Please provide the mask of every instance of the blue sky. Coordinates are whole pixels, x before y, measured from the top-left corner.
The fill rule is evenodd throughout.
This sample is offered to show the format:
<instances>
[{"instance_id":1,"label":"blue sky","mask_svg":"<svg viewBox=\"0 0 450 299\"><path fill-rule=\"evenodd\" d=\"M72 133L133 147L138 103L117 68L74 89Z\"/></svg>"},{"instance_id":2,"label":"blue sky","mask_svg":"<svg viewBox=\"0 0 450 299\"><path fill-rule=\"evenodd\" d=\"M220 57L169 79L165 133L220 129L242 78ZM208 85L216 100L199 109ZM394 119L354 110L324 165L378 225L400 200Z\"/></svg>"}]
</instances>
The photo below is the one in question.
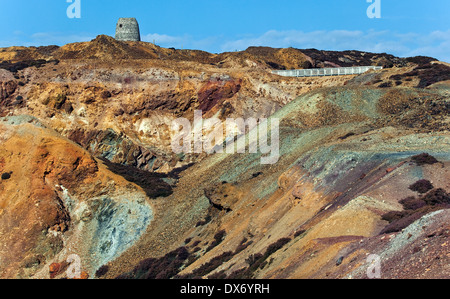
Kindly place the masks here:
<instances>
[{"instance_id":1,"label":"blue sky","mask_svg":"<svg viewBox=\"0 0 450 299\"><path fill-rule=\"evenodd\" d=\"M351 49L375 52L385 52L399 56L428 55L450 63L450 0L378 0L381 4L381 18L368 18L366 11L371 4L364 0L226 0L219 1L195 0L138 1L134 0L121 1L107 0L79 0L81 4L81 18L68 19L66 11L70 4L65 0L0 0L0 48L15 45L35 46L56 44L63 45L67 43L91 40L100 34L114 36L115 25L119 17L136 17L140 25L142 39L166 47L198 49L216 53L227 51L243 50L250 46L313 48L324 50L347 50Z\"/></svg>"}]
</instances>

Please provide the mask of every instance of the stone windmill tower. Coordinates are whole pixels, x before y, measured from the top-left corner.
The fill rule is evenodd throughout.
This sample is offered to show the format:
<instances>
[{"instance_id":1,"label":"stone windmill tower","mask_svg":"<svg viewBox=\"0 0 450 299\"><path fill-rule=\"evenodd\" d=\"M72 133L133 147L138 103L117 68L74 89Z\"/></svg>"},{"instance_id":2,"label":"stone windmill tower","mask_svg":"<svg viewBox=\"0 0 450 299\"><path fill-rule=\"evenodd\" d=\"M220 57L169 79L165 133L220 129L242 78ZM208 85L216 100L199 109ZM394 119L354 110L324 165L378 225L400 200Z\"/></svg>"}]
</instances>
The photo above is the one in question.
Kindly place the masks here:
<instances>
[{"instance_id":1,"label":"stone windmill tower","mask_svg":"<svg viewBox=\"0 0 450 299\"><path fill-rule=\"evenodd\" d=\"M117 23L116 28L116 30L115 39L121 41L141 41L140 36L140 32L138 23L136 19L134 18L120 18Z\"/></svg>"}]
</instances>

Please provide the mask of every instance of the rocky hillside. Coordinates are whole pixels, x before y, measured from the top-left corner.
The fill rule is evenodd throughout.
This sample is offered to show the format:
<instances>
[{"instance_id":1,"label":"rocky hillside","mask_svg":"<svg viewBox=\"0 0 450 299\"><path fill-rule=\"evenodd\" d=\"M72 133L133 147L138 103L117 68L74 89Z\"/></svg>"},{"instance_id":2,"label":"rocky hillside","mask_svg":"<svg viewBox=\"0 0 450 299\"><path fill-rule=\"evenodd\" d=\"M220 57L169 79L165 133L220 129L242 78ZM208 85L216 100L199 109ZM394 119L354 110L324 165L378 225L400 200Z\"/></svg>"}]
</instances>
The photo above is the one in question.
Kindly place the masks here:
<instances>
[{"instance_id":1,"label":"rocky hillside","mask_svg":"<svg viewBox=\"0 0 450 299\"><path fill-rule=\"evenodd\" d=\"M48 265L64 264L66 257L75 252L85 261L83 271L89 273L117 257L142 235L153 216L153 211L150 205L146 202L147 196L141 188L108 170L104 164L94 158L82 148L46 127L33 117L23 115L6 117L0 120L1 136L0 155L0 170L2 177L0 184L0 237L2 246L0 250L1 262L1 278L10 278L47 277L49 274Z\"/></svg>"},{"instance_id":2,"label":"rocky hillside","mask_svg":"<svg viewBox=\"0 0 450 299\"><path fill-rule=\"evenodd\" d=\"M161 264L172 270L158 277L173 277L177 271L179 277L190 278L365 278L368 266L366 259L369 254L376 254L382 258L382 273L384 278L448 278L448 215L450 182L449 177L448 90L402 90L412 104L423 102L410 110L385 111L384 104L397 89L357 88L340 87L318 90L307 94L285 106L272 116L281 119L281 161L268 167L259 163L260 155L213 155L185 171L172 195L168 197L147 235L140 240L135 247L110 265L111 277L115 277L129 263L129 271L119 277L154 278L161 272ZM184 252L177 263L167 265L167 259L180 251ZM437 114L422 108L435 105L446 107ZM423 114L431 123L422 123L416 117ZM173 244L171 252L167 253L166 244ZM427 185L426 189L417 190L421 184ZM134 262L139 258L143 259L138 265ZM394 101L392 108L402 101ZM410 117L414 123L404 122Z\"/></svg>"},{"instance_id":3,"label":"rocky hillside","mask_svg":"<svg viewBox=\"0 0 450 299\"><path fill-rule=\"evenodd\" d=\"M450 66L429 57L398 58L388 54L252 47L242 52L214 54L192 50L165 49L146 42L120 42L108 36L100 36L89 42L34 48L14 47L0 49L0 237L0 266L2 278L23 277L43 278L66 277L67 256L75 253L81 257L84 278L366 278L368 265L367 257L374 254L381 259L382 278L449 278L449 253L450 159ZM193 120L195 110L202 110L204 118L266 118L279 120L280 158L274 165L261 165L261 154L174 154L171 148L173 120L182 117ZM384 69L355 76L291 78L274 75L269 70L379 64Z\"/></svg>"}]
</instances>

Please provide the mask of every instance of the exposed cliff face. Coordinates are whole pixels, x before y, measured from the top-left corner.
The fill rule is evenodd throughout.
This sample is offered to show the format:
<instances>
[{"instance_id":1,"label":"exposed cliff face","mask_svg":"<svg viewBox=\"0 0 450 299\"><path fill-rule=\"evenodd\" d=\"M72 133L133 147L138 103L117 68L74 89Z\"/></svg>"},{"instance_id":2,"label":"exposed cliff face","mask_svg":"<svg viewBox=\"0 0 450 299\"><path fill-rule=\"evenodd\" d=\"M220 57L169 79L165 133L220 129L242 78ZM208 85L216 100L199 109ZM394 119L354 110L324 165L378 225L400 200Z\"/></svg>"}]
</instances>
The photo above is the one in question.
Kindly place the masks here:
<instances>
[{"instance_id":1,"label":"exposed cliff face","mask_svg":"<svg viewBox=\"0 0 450 299\"><path fill-rule=\"evenodd\" d=\"M109 37L101 36L91 42L71 44L55 49L48 54L48 61L31 68L20 61L10 68L14 73L2 69L2 106L0 112L3 116L21 113L34 115L50 127L83 146L93 154L117 162L147 170L165 172L195 161L196 157L187 157L182 162L170 153L170 141L173 134L169 126L175 118L182 117L193 119L193 110L202 110L205 118L217 116L221 119L244 117L267 117L301 94L318 87L341 85L353 76L334 78L309 78L300 81L294 78L283 78L268 73L266 63L273 58L289 67L301 67L305 57L296 49L251 49L243 53L228 53L230 59L199 52L164 49L148 43L119 42ZM253 63L246 65L239 62L242 57ZM9 47L3 54L20 51ZM227 60L226 65L216 64L223 59ZM21 53L32 50L20 49Z\"/></svg>"},{"instance_id":2,"label":"exposed cliff face","mask_svg":"<svg viewBox=\"0 0 450 299\"><path fill-rule=\"evenodd\" d=\"M253 47L241 52L214 54L198 51L166 49L144 42L119 42L107 36L100 36L91 42L70 44L62 47L9 48L0 50L0 158L0 240L0 266L2 277L63 277L66 257L74 252L81 257L83 269L91 278L102 265L101 277L170 278L174 277L259 278L364 278L367 274L367 254L375 254L382 258L382 277L448 277L448 213L450 144L449 67L428 57L404 58L354 51L341 52ZM170 128L173 120L182 117L192 121L196 110L202 110L203 118L275 118L280 120L280 160L272 165L261 165L261 154L174 154L170 145L175 133ZM290 78L273 75L269 70L349 65L384 65L386 69L357 76ZM422 194L410 189L411 185L420 180L428 180L433 187Z\"/></svg>"},{"instance_id":3,"label":"exposed cliff face","mask_svg":"<svg viewBox=\"0 0 450 299\"><path fill-rule=\"evenodd\" d=\"M146 195L141 189L109 171L83 149L43 126L33 117L19 116L0 119L1 141L0 149L1 157L0 172L10 174L0 181L0 235L2 247L0 249L2 278L33 277L48 278L50 264L63 262L71 254L78 254L84 262L81 269L92 276L98 267L117 257L133 243L143 233L153 217L153 210L146 201Z\"/></svg>"},{"instance_id":4,"label":"exposed cliff face","mask_svg":"<svg viewBox=\"0 0 450 299\"><path fill-rule=\"evenodd\" d=\"M414 90L342 88L315 91L298 98L271 116L280 119L280 161L274 165L264 166L259 164L260 155L217 155L211 156L185 171L162 213L155 217L155 226L136 246L113 263L110 275L118 274L127 266L130 271L125 277L152 277L159 269L144 259L140 264L133 263L139 251L139 257L161 257L169 251L163 244L173 244L172 248L185 247L190 255L186 262L180 261L181 277L258 278L367 278L368 255L375 254L382 260L382 277L417 278L448 277L448 247L446 218L449 205L449 161L448 110L429 114L430 128L425 121L423 128L397 121L420 112L426 114L426 98L436 104L448 102L448 90ZM395 224L396 228L388 233L382 232L390 223L382 216L394 211L403 211L401 199L419 195L408 187L420 179L430 180L435 189L447 190L439 196L445 204L427 207L422 210L408 210L411 216ZM386 110L385 101L393 91L409 94L410 109ZM415 156L428 151L439 163L417 163ZM420 257L430 262L426 266L415 263L421 249ZM331 113L319 108L323 102L332 106ZM440 259L425 257L428 249ZM399 98L389 102L394 107L403 100ZM437 122L442 129L434 132L433 127ZM415 101L423 100L421 105L415 106ZM166 257L162 257L157 263L164 263ZM410 266L416 267L414 271L409 271ZM219 238L216 234L223 231Z\"/></svg>"}]
</instances>

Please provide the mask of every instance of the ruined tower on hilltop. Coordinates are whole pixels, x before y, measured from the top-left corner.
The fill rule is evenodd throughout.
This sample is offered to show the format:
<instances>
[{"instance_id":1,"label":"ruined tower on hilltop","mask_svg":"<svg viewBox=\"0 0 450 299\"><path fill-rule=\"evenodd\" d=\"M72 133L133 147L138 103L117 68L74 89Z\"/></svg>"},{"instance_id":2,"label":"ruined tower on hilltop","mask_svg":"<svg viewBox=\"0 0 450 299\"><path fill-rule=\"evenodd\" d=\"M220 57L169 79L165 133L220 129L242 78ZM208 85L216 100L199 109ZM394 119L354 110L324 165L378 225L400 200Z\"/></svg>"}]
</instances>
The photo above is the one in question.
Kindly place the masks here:
<instances>
[{"instance_id":1,"label":"ruined tower on hilltop","mask_svg":"<svg viewBox=\"0 0 450 299\"><path fill-rule=\"evenodd\" d=\"M140 36L140 32L138 23L136 19L134 18L120 18L117 23L116 28L116 30L115 39L121 41L141 41Z\"/></svg>"}]
</instances>

